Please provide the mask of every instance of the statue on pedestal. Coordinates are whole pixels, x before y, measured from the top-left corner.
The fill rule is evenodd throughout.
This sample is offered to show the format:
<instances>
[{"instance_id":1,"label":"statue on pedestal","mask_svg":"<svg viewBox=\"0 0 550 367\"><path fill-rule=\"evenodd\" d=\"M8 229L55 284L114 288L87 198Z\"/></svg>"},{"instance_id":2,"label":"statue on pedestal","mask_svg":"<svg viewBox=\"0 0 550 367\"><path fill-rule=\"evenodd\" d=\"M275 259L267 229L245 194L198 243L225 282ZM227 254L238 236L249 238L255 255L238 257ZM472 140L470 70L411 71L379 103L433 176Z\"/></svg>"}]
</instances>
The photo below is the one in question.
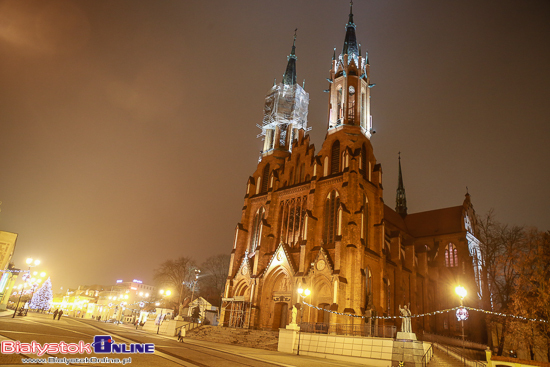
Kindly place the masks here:
<instances>
[{"instance_id":1,"label":"statue on pedestal","mask_svg":"<svg viewBox=\"0 0 550 367\"><path fill-rule=\"evenodd\" d=\"M399 309L401 313L401 315L405 317L403 318L402 319L401 332L412 333L411 320L410 316L411 316L410 308L406 305L404 305L404 308L401 308L401 305L399 305Z\"/></svg>"},{"instance_id":2,"label":"statue on pedestal","mask_svg":"<svg viewBox=\"0 0 550 367\"><path fill-rule=\"evenodd\" d=\"M296 324L297 314L297 309L295 305L292 307L291 318L291 324Z\"/></svg>"}]
</instances>

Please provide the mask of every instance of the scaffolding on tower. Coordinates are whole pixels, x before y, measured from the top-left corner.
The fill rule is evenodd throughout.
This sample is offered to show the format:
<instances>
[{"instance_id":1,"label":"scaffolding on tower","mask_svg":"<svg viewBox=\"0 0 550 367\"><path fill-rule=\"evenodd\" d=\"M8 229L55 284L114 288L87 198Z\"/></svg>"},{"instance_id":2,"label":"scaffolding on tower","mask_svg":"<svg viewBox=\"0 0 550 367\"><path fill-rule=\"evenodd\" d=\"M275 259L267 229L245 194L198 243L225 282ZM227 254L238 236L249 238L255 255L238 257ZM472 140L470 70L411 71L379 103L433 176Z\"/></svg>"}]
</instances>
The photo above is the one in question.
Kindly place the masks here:
<instances>
[{"instance_id":1,"label":"scaffolding on tower","mask_svg":"<svg viewBox=\"0 0 550 367\"><path fill-rule=\"evenodd\" d=\"M309 100L309 95L299 84L289 85L285 85L282 83L274 85L267 95L265 100L264 115L262 125L256 124L262 130L258 137L262 137L262 141L268 140L268 144L265 144L263 153L273 149L275 145L275 139L278 138L280 147L285 147L290 151L292 147L292 141L296 139L298 130L303 129L306 133L312 129L307 127L307 119ZM276 128L279 127L279 136L275 137ZM287 138L290 133L290 140Z\"/></svg>"}]
</instances>

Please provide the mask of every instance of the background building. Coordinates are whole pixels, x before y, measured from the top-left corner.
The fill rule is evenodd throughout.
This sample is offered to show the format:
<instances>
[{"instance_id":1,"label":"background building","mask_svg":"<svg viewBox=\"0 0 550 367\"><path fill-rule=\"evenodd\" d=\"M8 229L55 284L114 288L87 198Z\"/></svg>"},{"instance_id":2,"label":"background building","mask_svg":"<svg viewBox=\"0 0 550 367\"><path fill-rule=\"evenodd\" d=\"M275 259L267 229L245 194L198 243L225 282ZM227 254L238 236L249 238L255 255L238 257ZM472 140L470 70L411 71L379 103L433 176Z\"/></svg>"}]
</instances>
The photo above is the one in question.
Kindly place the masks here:
<instances>
[{"instance_id":1,"label":"background building","mask_svg":"<svg viewBox=\"0 0 550 367\"><path fill-rule=\"evenodd\" d=\"M15 250L17 234L3 231L0 231L0 311L6 310L10 295L14 284L21 269L15 269L10 263Z\"/></svg>"}]
</instances>

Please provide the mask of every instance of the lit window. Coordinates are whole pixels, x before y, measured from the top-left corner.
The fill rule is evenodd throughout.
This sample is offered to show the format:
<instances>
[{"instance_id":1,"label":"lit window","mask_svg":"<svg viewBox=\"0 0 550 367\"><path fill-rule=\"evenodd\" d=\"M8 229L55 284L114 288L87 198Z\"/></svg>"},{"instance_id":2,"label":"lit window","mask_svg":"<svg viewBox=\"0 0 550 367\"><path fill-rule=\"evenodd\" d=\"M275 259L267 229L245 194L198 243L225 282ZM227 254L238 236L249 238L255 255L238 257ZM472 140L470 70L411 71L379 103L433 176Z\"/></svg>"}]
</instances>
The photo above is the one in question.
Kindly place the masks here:
<instances>
[{"instance_id":1,"label":"lit window","mask_svg":"<svg viewBox=\"0 0 550 367\"><path fill-rule=\"evenodd\" d=\"M445 251L445 263L446 267L457 267L458 265L458 252L456 246L452 243L450 243L446 246Z\"/></svg>"}]
</instances>

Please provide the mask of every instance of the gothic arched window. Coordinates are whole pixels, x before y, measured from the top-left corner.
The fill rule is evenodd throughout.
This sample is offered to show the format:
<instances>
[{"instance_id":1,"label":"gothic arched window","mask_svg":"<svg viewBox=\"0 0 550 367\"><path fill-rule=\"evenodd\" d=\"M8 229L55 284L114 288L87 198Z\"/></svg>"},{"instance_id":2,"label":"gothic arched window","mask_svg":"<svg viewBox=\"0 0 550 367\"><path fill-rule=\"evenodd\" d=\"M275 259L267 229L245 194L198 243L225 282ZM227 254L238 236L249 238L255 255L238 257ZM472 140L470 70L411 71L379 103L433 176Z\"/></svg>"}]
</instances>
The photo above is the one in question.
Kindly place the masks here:
<instances>
[{"instance_id":1,"label":"gothic arched window","mask_svg":"<svg viewBox=\"0 0 550 367\"><path fill-rule=\"evenodd\" d=\"M250 251L252 252L256 250L260 243L261 232L262 226L262 221L264 218L265 213L265 209L261 206L256 213L254 218L252 230L251 239Z\"/></svg>"},{"instance_id":2,"label":"gothic arched window","mask_svg":"<svg viewBox=\"0 0 550 367\"><path fill-rule=\"evenodd\" d=\"M388 316L391 315L391 289L390 280L385 278L384 279L384 285L386 289L385 288L386 302L386 311Z\"/></svg>"},{"instance_id":3,"label":"gothic arched window","mask_svg":"<svg viewBox=\"0 0 550 367\"><path fill-rule=\"evenodd\" d=\"M261 182L261 193L266 193L268 189L269 179L269 173L270 167L269 163L264 167Z\"/></svg>"},{"instance_id":4,"label":"gothic arched window","mask_svg":"<svg viewBox=\"0 0 550 367\"><path fill-rule=\"evenodd\" d=\"M360 168L362 172L361 172L364 178L367 179L367 155L365 145L363 145L361 149L361 164Z\"/></svg>"},{"instance_id":5,"label":"gothic arched window","mask_svg":"<svg viewBox=\"0 0 550 367\"><path fill-rule=\"evenodd\" d=\"M342 86L340 86L337 90L337 112L336 125L340 125L342 122L343 118L342 99Z\"/></svg>"},{"instance_id":6,"label":"gothic arched window","mask_svg":"<svg viewBox=\"0 0 550 367\"><path fill-rule=\"evenodd\" d=\"M333 143L331 153L331 174L334 174L339 172L340 148L340 144L338 140L337 140Z\"/></svg>"},{"instance_id":7,"label":"gothic arched window","mask_svg":"<svg viewBox=\"0 0 550 367\"><path fill-rule=\"evenodd\" d=\"M365 309L367 305L368 306L370 301L372 301L373 294L372 283L373 283L372 278L372 274L369 266L365 269L366 281L366 290Z\"/></svg>"},{"instance_id":8,"label":"gothic arched window","mask_svg":"<svg viewBox=\"0 0 550 367\"><path fill-rule=\"evenodd\" d=\"M450 243L446 246L445 251L445 263L446 267L457 267L458 265L458 252L456 246L452 243Z\"/></svg>"},{"instance_id":9,"label":"gothic arched window","mask_svg":"<svg viewBox=\"0 0 550 367\"><path fill-rule=\"evenodd\" d=\"M281 202L280 227L280 241L291 246L297 244L303 235L304 220L306 213L306 205L307 197L300 197L291 199Z\"/></svg>"},{"instance_id":10,"label":"gothic arched window","mask_svg":"<svg viewBox=\"0 0 550 367\"><path fill-rule=\"evenodd\" d=\"M365 246L369 247L368 246L368 228L369 218L368 201L366 195L363 194L363 204L362 211L361 215L362 215L361 237L361 238L365 240Z\"/></svg>"},{"instance_id":11,"label":"gothic arched window","mask_svg":"<svg viewBox=\"0 0 550 367\"><path fill-rule=\"evenodd\" d=\"M361 95L361 126L366 129L366 122L365 124L366 118L366 93L363 91Z\"/></svg>"},{"instance_id":12,"label":"gothic arched window","mask_svg":"<svg viewBox=\"0 0 550 367\"><path fill-rule=\"evenodd\" d=\"M324 215L323 232L323 240L325 244L332 243L335 241L335 236L338 223L337 224L338 219L337 215L340 204L340 200L339 195L334 189L327 197L325 203Z\"/></svg>"}]
</instances>

